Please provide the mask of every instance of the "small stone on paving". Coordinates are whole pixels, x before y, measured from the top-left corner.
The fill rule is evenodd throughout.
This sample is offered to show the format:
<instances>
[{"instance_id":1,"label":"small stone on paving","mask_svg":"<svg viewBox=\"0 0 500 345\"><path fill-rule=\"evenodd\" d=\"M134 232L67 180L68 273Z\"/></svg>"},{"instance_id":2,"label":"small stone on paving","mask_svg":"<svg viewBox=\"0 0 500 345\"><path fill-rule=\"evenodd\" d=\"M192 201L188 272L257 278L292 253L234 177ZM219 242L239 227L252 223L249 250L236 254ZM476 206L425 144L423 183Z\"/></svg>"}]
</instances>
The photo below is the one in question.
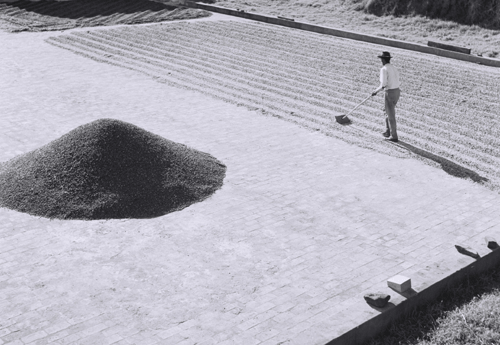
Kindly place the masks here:
<instances>
[{"instance_id":1,"label":"small stone on paving","mask_svg":"<svg viewBox=\"0 0 500 345\"><path fill-rule=\"evenodd\" d=\"M487 244L487 247L492 250L497 249L499 246L495 238L487 236L486 238L485 236L485 240Z\"/></svg>"},{"instance_id":2,"label":"small stone on paving","mask_svg":"<svg viewBox=\"0 0 500 345\"><path fill-rule=\"evenodd\" d=\"M369 304L375 307L381 308L385 307L390 299L390 295L381 293L369 293L364 296L364 298L368 304Z\"/></svg>"},{"instance_id":3,"label":"small stone on paving","mask_svg":"<svg viewBox=\"0 0 500 345\"><path fill-rule=\"evenodd\" d=\"M398 292L402 293L411 288L411 279L407 277L400 275L396 275L388 280L387 283L389 287Z\"/></svg>"}]
</instances>

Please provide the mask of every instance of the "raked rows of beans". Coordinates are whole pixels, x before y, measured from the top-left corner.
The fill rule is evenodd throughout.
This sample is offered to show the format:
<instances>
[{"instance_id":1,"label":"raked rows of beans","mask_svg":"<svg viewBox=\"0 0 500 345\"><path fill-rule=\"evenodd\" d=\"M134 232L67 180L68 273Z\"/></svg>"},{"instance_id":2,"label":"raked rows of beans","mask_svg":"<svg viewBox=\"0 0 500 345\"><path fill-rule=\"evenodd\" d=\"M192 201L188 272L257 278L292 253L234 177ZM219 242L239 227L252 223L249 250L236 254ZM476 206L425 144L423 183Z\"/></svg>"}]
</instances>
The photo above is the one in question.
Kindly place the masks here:
<instances>
[{"instance_id":1,"label":"raked rows of beans","mask_svg":"<svg viewBox=\"0 0 500 345\"><path fill-rule=\"evenodd\" d=\"M400 69L402 82L402 95L397 108L398 126L401 141L459 164L493 181L500 181L500 73L498 69L426 55L259 23L228 21L178 23L82 31L50 38L48 42L94 59L142 72L162 82L194 90L286 120L362 146L393 154L405 155L405 149L382 141L381 131L385 130L382 93L371 99L348 117L354 121L351 126L340 126L333 116L347 113L371 93L378 85L380 62L375 56L383 50L390 50L395 57L392 62Z\"/></svg>"},{"instance_id":2,"label":"raked rows of beans","mask_svg":"<svg viewBox=\"0 0 500 345\"><path fill-rule=\"evenodd\" d=\"M31 31L42 30L54 30L74 27L139 23L155 22L174 19L199 17L202 11L190 10L192 15L186 15L186 11L154 1L148 0L86 0L56 1L52 0L34 1L22 0L12 2L0 3L0 18L18 27L17 30L27 30Z\"/></svg>"}]
</instances>

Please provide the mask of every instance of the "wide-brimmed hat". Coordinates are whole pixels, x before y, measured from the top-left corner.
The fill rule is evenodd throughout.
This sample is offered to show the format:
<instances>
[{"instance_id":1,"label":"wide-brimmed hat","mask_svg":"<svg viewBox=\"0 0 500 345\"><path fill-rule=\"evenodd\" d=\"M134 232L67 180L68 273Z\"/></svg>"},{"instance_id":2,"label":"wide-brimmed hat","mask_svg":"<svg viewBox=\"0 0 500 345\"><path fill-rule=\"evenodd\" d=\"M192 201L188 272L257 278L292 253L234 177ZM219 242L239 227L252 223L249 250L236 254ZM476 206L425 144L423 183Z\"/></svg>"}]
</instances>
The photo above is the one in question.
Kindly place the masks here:
<instances>
[{"instance_id":1,"label":"wide-brimmed hat","mask_svg":"<svg viewBox=\"0 0 500 345\"><path fill-rule=\"evenodd\" d=\"M381 53L383 54L382 55L378 55L379 58L386 58L390 59L392 58L389 52L385 51Z\"/></svg>"}]
</instances>

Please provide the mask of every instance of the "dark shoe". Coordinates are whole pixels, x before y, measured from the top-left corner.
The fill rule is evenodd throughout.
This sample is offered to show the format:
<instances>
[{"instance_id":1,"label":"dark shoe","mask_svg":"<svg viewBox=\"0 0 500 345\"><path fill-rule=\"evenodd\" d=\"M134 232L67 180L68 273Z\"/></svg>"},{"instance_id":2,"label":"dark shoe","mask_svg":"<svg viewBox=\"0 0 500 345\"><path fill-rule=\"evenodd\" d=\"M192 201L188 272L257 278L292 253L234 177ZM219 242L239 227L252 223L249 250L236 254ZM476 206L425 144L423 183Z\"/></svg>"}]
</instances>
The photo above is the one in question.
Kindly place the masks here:
<instances>
[{"instance_id":1,"label":"dark shoe","mask_svg":"<svg viewBox=\"0 0 500 345\"><path fill-rule=\"evenodd\" d=\"M386 130L386 131L382 133L383 136L387 138L390 137L390 130Z\"/></svg>"},{"instance_id":2,"label":"dark shoe","mask_svg":"<svg viewBox=\"0 0 500 345\"><path fill-rule=\"evenodd\" d=\"M398 142L399 141L398 138L388 137L388 138L384 140L386 140L394 142Z\"/></svg>"}]
</instances>

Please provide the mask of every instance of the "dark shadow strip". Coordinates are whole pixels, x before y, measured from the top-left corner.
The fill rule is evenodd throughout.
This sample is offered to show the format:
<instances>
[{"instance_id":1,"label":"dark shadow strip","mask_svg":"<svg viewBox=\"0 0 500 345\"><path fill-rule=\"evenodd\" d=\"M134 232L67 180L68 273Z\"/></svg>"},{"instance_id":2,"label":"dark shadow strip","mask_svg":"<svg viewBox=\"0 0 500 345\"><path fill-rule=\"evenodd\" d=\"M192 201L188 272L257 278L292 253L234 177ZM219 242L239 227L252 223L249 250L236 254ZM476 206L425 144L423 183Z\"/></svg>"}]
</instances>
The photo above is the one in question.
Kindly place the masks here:
<instances>
[{"instance_id":1,"label":"dark shadow strip","mask_svg":"<svg viewBox=\"0 0 500 345\"><path fill-rule=\"evenodd\" d=\"M460 165L447 159L411 145L405 142L399 141L397 145L405 148L410 151L420 156L431 160L440 164L443 170L450 175L461 178L469 178L477 183L484 183L489 181L488 179L480 175L476 172L470 169Z\"/></svg>"}]
</instances>

